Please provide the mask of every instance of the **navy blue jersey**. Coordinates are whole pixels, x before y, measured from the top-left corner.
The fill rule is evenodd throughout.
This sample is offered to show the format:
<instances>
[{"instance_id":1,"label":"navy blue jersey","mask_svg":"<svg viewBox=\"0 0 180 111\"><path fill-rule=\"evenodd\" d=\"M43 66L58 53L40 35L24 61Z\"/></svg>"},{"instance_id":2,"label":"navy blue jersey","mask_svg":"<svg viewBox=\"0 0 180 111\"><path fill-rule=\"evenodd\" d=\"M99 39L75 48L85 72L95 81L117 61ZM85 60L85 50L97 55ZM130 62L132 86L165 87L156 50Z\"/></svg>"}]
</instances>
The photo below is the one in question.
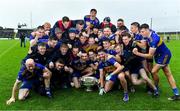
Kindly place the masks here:
<instances>
[{"instance_id":1,"label":"navy blue jersey","mask_svg":"<svg viewBox=\"0 0 180 111\"><path fill-rule=\"evenodd\" d=\"M49 58L55 51L56 53L57 49L58 51L60 47L62 43L63 42L58 42L54 48L50 46L47 44L46 45L46 53ZM30 54L34 54L38 53L38 45L34 45L36 46L31 47L32 53Z\"/></svg>"},{"instance_id":2,"label":"navy blue jersey","mask_svg":"<svg viewBox=\"0 0 180 111\"><path fill-rule=\"evenodd\" d=\"M47 43L46 45L46 49L50 49L51 48L56 51L57 50L59 49L62 43L63 42L58 42L55 46L54 48L50 47Z\"/></svg>"},{"instance_id":3,"label":"navy blue jersey","mask_svg":"<svg viewBox=\"0 0 180 111\"><path fill-rule=\"evenodd\" d=\"M46 52L48 56L49 59L56 51L58 51L62 43L63 42L58 42L54 48L49 46L47 43L46 48Z\"/></svg>"},{"instance_id":4,"label":"navy blue jersey","mask_svg":"<svg viewBox=\"0 0 180 111\"><path fill-rule=\"evenodd\" d=\"M64 62L66 66L70 65L71 60L70 56L70 52L69 49L65 55L62 54L60 50L59 50L57 51L53 54L51 54L51 56L49 60L48 59L48 63L51 62L55 62L59 59L62 59Z\"/></svg>"},{"instance_id":5,"label":"navy blue jersey","mask_svg":"<svg viewBox=\"0 0 180 111\"><path fill-rule=\"evenodd\" d=\"M132 41L130 41L128 45L124 45L123 43L123 52L122 57L124 62L127 63L128 61L128 63L133 60L139 62L137 61L142 61L140 60L141 58L133 54L132 50L134 49L134 46L132 46Z\"/></svg>"},{"instance_id":6,"label":"navy blue jersey","mask_svg":"<svg viewBox=\"0 0 180 111\"><path fill-rule=\"evenodd\" d=\"M44 36L38 39L39 40L41 41L41 39L44 40L42 39L47 40L48 40L49 36L48 35L44 35ZM35 38L31 33L29 37L30 41L34 39Z\"/></svg>"},{"instance_id":7,"label":"navy blue jersey","mask_svg":"<svg viewBox=\"0 0 180 111\"><path fill-rule=\"evenodd\" d=\"M114 34L113 34L108 37L110 40L111 45L117 44L116 43L115 39L116 35Z\"/></svg>"},{"instance_id":8,"label":"navy blue jersey","mask_svg":"<svg viewBox=\"0 0 180 111\"><path fill-rule=\"evenodd\" d=\"M132 50L135 48L132 46L132 41L129 41L131 42L127 45L124 45L123 43L123 49L122 60L123 58L122 63L123 65L132 72L137 69L142 68L142 64L141 61L142 61L141 57L139 57L133 54Z\"/></svg>"},{"instance_id":9,"label":"navy blue jersey","mask_svg":"<svg viewBox=\"0 0 180 111\"><path fill-rule=\"evenodd\" d=\"M39 39L37 43L47 43L48 41L48 39Z\"/></svg>"},{"instance_id":10,"label":"navy blue jersey","mask_svg":"<svg viewBox=\"0 0 180 111\"><path fill-rule=\"evenodd\" d=\"M114 57L117 53L115 50L111 49L106 49L104 50L107 54L114 55Z\"/></svg>"},{"instance_id":11,"label":"navy blue jersey","mask_svg":"<svg viewBox=\"0 0 180 111\"><path fill-rule=\"evenodd\" d=\"M139 34L134 34L134 41L137 41L141 43L141 40L147 41L145 40L144 40L143 36L138 33ZM146 53L147 52L147 48L142 48L136 45L136 47L139 49L137 50L143 53Z\"/></svg>"},{"instance_id":12,"label":"navy blue jersey","mask_svg":"<svg viewBox=\"0 0 180 111\"><path fill-rule=\"evenodd\" d=\"M134 40L137 41L144 39L143 38L143 36L138 33L139 34L134 34Z\"/></svg>"},{"instance_id":13,"label":"navy blue jersey","mask_svg":"<svg viewBox=\"0 0 180 111\"><path fill-rule=\"evenodd\" d=\"M72 40L70 39L66 39L66 41L63 41L63 43L70 44L73 46L76 44L77 39Z\"/></svg>"},{"instance_id":14,"label":"navy blue jersey","mask_svg":"<svg viewBox=\"0 0 180 111\"><path fill-rule=\"evenodd\" d=\"M153 48L156 48L155 56L156 55L160 54L163 55L167 53L170 53L170 51L167 47L163 41L163 40L158 34L153 31L151 31L151 33L150 38L147 39L149 46Z\"/></svg>"},{"instance_id":15,"label":"navy blue jersey","mask_svg":"<svg viewBox=\"0 0 180 111\"><path fill-rule=\"evenodd\" d=\"M95 27L99 27L99 25L100 23L98 18L96 17L93 21L90 17L90 15L86 15L84 18L85 23L88 22L90 22L91 26L91 28ZM85 26L86 28L86 23Z\"/></svg>"},{"instance_id":16,"label":"navy blue jersey","mask_svg":"<svg viewBox=\"0 0 180 111\"><path fill-rule=\"evenodd\" d=\"M90 62L91 61L82 62L80 58L78 59L73 60L71 64L74 70L77 71L81 71L87 68L88 66L89 68Z\"/></svg>"},{"instance_id":17,"label":"navy blue jersey","mask_svg":"<svg viewBox=\"0 0 180 111\"><path fill-rule=\"evenodd\" d=\"M36 79L42 75L43 74L43 70L46 68L42 65L37 63L35 63L35 70L34 68L33 72L28 71L26 67L26 66L23 65L20 70L18 74L18 75L17 79L21 81L25 81L29 80Z\"/></svg>"},{"instance_id":18,"label":"navy blue jersey","mask_svg":"<svg viewBox=\"0 0 180 111\"><path fill-rule=\"evenodd\" d=\"M112 57L107 60L105 61L100 61L99 64L98 69L103 69L103 71L105 71L107 73L112 73L115 69L116 71L116 67L114 66L116 62L115 58Z\"/></svg>"},{"instance_id":19,"label":"navy blue jersey","mask_svg":"<svg viewBox=\"0 0 180 111\"><path fill-rule=\"evenodd\" d=\"M80 57L78 56L74 56L72 52L71 51L70 55L71 64L73 60L74 61L80 59Z\"/></svg>"},{"instance_id":20,"label":"navy blue jersey","mask_svg":"<svg viewBox=\"0 0 180 111\"><path fill-rule=\"evenodd\" d=\"M32 34L31 34L30 34L29 39L30 41L35 38L34 37Z\"/></svg>"},{"instance_id":21,"label":"navy blue jersey","mask_svg":"<svg viewBox=\"0 0 180 111\"><path fill-rule=\"evenodd\" d=\"M22 65L24 65L26 60L30 58L32 59L37 63L41 64L45 66L46 65L49 58L49 57L46 52L44 55L42 55L39 53L34 53L32 54L28 54L22 61Z\"/></svg>"},{"instance_id":22,"label":"navy blue jersey","mask_svg":"<svg viewBox=\"0 0 180 111\"><path fill-rule=\"evenodd\" d=\"M54 48L49 46L50 45L46 44L46 56L47 58L45 59L50 59L50 58L52 55L54 53L60 48L61 44L61 42L58 42ZM36 45L32 47L31 46L32 53L27 55L26 57L27 59L29 55L33 55L38 53L38 46Z\"/></svg>"},{"instance_id":23,"label":"navy blue jersey","mask_svg":"<svg viewBox=\"0 0 180 111\"><path fill-rule=\"evenodd\" d=\"M109 37L103 36L100 38L99 37L98 44L99 46L103 46L103 41L108 39L110 41L111 45L117 44L116 43L115 39L116 35L114 34L110 35Z\"/></svg>"},{"instance_id":24,"label":"navy blue jersey","mask_svg":"<svg viewBox=\"0 0 180 111\"><path fill-rule=\"evenodd\" d=\"M78 40L73 44L79 47L81 49L83 49L87 44L87 42L84 43L84 44L79 41L81 40Z\"/></svg>"},{"instance_id":25,"label":"navy blue jersey","mask_svg":"<svg viewBox=\"0 0 180 111\"><path fill-rule=\"evenodd\" d=\"M43 42L47 43L49 38L49 36L48 35L44 35L43 37L38 39L38 43L42 43Z\"/></svg>"},{"instance_id":26,"label":"navy blue jersey","mask_svg":"<svg viewBox=\"0 0 180 111\"><path fill-rule=\"evenodd\" d=\"M103 46L103 40L106 39L104 36L100 38L98 38L98 46Z\"/></svg>"},{"instance_id":27,"label":"navy blue jersey","mask_svg":"<svg viewBox=\"0 0 180 111\"><path fill-rule=\"evenodd\" d=\"M97 64L98 64L98 60L89 60L89 63L94 65Z\"/></svg>"}]
</instances>

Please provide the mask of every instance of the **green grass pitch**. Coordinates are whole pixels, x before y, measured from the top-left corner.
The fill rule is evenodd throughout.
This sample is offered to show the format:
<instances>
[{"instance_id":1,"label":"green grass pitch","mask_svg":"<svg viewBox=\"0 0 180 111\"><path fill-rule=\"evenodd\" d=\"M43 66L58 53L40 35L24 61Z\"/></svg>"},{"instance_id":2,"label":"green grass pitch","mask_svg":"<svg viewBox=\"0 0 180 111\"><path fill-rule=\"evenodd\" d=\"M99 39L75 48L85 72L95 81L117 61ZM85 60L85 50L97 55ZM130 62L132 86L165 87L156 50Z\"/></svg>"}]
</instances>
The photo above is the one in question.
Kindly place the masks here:
<instances>
[{"instance_id":1,"label":"green grass pitch","mask_svg":"<svg viewBox=\"0 0 180 111\"><path fill-rule=\"evenodd\" d=\"M15 81L18 72L20 67L20 63L21 59L25 57L28 48L20 48L20 44L18 40L0 40L0 110L57 110L55 109L62 110L70 110L74 109L79 110L100 110L104 109L109 110L134 110L132 109L141 110L180 110L180 101L168 101L167 98L173 95L172 91L164 74L160 70L159 76L160 74L160 87L161 91L160 94L160 98L157 99L153 98L145 92L145 87L144 85L136 87L136 93L134 94L130 93L130 101L126 103L123 102L122 99L123 92L118 90L113 91L102 96L98 96L98 91L94 91L89 93L84 91L83 89L64 89L54 92L54 98L50 100L35 93L31 92L30 98L25 101L17 101L9 106L5 105L6 100L10 98L11 94L12 87ZM180 41L170 41L170 43L166 43L171 50L173 55L172 57L170 66L178 87L180 86Z\"/></svg>"}]
</instances>

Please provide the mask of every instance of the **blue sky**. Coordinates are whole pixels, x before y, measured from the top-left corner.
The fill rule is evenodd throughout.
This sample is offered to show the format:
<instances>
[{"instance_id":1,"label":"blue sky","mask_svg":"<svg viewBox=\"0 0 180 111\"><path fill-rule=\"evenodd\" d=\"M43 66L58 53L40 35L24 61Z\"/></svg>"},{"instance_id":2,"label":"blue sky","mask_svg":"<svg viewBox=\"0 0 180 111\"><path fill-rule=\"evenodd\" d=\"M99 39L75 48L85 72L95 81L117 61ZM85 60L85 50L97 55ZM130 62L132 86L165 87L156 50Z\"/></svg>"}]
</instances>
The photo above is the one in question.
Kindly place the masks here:
<instances>
[{"instance_id":1,"label":"blue sky","mask_svg":"<svg viewBox=\"0 0 180 111\"><path fill-rule=\"evenodd\" d=\"M137 21L140 23L146 23L150 24L151 17L153 22L153 29L157 31L175 31L180 30L180 0L27 0L29 1L23 0L0 0L1 4L0 5L0 26L7 27L17 28L17 23L26 23L30 29L31 25L31 13L32 15L32 26L35 27L42 24L48 20L53 26L56 21L60 19L64 16L69 16L70 19L82 19L85 15L89 14L89 10L92 8L96 8L98 10L97 17L102 21L104 17L109 16L115 25L118 18L122 18L125 20L125 24L129 27L131 22Z\"/></svg>"}]
</instances>

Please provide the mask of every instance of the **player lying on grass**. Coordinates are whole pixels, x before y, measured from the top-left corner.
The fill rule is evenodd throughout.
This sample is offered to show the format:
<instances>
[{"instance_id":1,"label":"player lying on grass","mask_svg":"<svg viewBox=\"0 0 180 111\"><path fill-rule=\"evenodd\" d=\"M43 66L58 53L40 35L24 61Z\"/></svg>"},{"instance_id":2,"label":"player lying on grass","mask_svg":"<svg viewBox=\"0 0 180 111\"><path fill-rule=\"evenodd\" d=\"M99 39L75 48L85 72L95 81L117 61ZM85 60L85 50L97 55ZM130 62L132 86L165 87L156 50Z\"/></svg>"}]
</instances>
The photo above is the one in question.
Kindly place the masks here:
<instances>
[{"instance_id":1,"label":"player lying on grass","mask_svg":"<svg viewBox=\"0 0 180 111\"><path fill-rule=\"evenodd\" d=\"M45 67L40 64L36 63L35 63L33 59L27 59L25 63L25 66L22 66L18 74L18 76L16 80L12 89L12 93L11 98L5 103L8 105L15 101L16 95L16 91L19 90L18 99L21 100L25 100L28 96L30 92L31 89L35 87L39 88L41 86L39 86L41 81L40 80L44 79L45 90L46 96L50 97L49 98L53 97L51 95L50 88L50 84L51 72ZM22 83L19 89L18 85L21 83Z\"/></svg>"}]
</instances>

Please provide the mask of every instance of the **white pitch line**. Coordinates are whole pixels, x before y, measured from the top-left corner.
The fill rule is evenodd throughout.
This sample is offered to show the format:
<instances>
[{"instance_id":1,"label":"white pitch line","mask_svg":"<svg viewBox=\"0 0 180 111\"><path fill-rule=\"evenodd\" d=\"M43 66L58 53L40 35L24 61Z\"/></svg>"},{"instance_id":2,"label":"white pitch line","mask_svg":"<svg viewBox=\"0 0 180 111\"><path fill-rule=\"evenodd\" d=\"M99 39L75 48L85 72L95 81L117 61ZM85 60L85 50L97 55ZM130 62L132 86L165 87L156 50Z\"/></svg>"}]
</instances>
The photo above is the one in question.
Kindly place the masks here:
<instances>
[{"instance_id":1,"label":"white pitch line","mask_svg":"<svg viewBox=\"0 0 180 111\"><path fill-rule=\"evenodd\" d=\"M16 46L19 42L16 43L12 46L7 49L7 50L0 54L0 58L9 51Z\"/></svg>"}]
</instances>

